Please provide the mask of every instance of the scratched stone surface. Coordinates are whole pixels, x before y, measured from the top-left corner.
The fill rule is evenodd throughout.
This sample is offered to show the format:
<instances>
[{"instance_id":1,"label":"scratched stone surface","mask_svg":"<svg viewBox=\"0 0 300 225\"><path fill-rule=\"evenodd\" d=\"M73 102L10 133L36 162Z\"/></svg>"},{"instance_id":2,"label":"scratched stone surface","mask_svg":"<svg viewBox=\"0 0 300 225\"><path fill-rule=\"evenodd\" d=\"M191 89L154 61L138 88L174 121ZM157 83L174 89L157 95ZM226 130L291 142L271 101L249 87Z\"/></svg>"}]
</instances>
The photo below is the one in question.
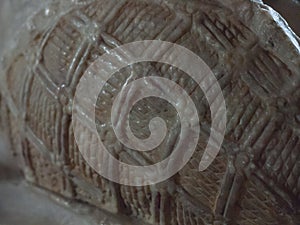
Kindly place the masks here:
<instances>
[{"instance_id":1,"label":"scratched stone surface","mask_svg":"<svg viewBox=\"0 0 300 225\"><path fill-rule=\"evenodd\" d=\"M187 224L292 225L299 224L300 176L300 53L299 40L280 16L259 1L237 0L165 0L161 1L129 0L69 1L54 1L35 14L19 32L20 39L10 46L4 56L1 75L1 126L6 132L13 152L23 170L28 182L67 198L87 203L115 214L120 214L139 219L148 224ZM225 139L220 153L209 168L203 172L198 172L198 166L206 144L210 128L210 112L204 94L194 81L181 71L168 65L147 62L131 66L117 73L108 81L100 95L96 114L100 136L109 150L125 162L137 165L159 162L171 152L178 135L178 116L172 107L165 102L149 98L141 102L132 110L131 123L133 132L141 139L149 136L148 123L153 116L164 118L170 131L165 140L153 153L142 153L126 148L117 140L109 121L110 111L108 107L132 73L144 77L153 74L172 80L186 90L194 101L198 110L202 131L196 151L189 163L177 174L167 181L157 185L141 187L130 187L113 183L99 176L85 161L79 151L74 138L71 116L72 102L77 84L88 66L108 50L126 43L146 39L157 39L180 44L197 54L209 65L219 82L226 100L228 124ZM87 130L87 146L96 138Z\"/></svg>"}]
</instances>

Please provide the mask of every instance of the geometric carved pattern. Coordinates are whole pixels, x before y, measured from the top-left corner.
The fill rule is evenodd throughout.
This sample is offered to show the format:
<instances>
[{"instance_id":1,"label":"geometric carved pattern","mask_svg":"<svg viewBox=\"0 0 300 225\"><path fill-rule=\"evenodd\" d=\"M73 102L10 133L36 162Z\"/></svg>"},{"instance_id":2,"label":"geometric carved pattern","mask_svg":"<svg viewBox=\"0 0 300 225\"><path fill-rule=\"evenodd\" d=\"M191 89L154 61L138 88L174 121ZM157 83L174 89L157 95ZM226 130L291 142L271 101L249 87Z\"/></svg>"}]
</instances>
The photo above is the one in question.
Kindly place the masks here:
<instances>
[{"instance_id":1,"label":"geometric carved pattern","mask_svg":"<svg viewBox=\"0 0 300 225\"><path fill-rule=\"evenodd\" d=\"M30 41L29 45L20 51L7 69L2 91L11 112L9 119L12 135L19 134L11 140L17 141L13 146L19 145L26 164L27 178L37 185L65 196L74 198L113 212L118 212L139 218L151 224L276 224L297 224L295 217L296 213L290 210L296 208L300 199L299 130L294 121L300 109L288 110L299 101L298 85L294 81L299 79L300 75L293 64L268 47L277 44L269 41L267 46L261 40L256 29L249 21L258 20L259 17L246 10L243 19L232 11L235 6L241 9L258 7L247 1L241 1L234 6L229 2L227 7L220 1L193 0L181 2L174 0L162 3L140 0L123 1L111 0L102 0L73 5L68 12L56 7L62 15L47 27L43 27L38 35ZM197 149L191 160L180 172L163 184L137 188L115 184L99 176L84 160L79 151L74 138L71 117L72 101L76 87L83 73L90 64L106 51L122 44L145 39L158 39L180 44L197 54L211 67L222 88L228 110L228 121L225 139L221 152L210 167L205 171L200 173L197 168L208 138L206 133L201 136ZM154 74L173 80L185 89L196 103L203 130L209 132L210 113L205 97L194 81L188 78L183 72L162 64L144 63L142 68L137 65L131 67L129 72L136 72L143 76ZM118 143L109 125L104 121L98 135L106 141L109 150L119 154L120 160L138 164L145 162L153 163L172 146L172 141L166 142L157 155L135 154ZM154 112L169 119L170 124L177 119L168 106L157 107L153 101L149 100L151 111L133 112L138 120L142 131L140 135L147 135L147 117ZM128 72L127 68L109 80L101 97L109 102L117 93ZM33 46L39 46L35 53L36 65L26 58L27 53ZM99 104L100 111L96 111L96 115L103 118L110 113ZM84 130L89 138L86 142L87 146L96 139L88 130ZM299 66L299 56L295 64ZM176 140L175 133L172 140Z\"/></svg>"}]
</instances>

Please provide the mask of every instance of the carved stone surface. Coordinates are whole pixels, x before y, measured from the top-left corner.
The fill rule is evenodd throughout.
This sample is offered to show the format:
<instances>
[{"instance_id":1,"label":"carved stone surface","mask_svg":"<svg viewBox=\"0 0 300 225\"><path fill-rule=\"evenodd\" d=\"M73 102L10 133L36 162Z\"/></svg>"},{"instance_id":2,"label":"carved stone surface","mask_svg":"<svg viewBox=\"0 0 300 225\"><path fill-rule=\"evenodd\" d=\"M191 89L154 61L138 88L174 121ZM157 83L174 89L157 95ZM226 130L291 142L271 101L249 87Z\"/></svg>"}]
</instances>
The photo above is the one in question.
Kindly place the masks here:
<instances>
[{"instance_id":1,"label":"carved stone surface","mask_svg":"<svg viewBox=\"0 0 300 225\"><path fill-rule=\"evenodd\" d=\"M299 224L300 176L300 54L299 39L264 5L257 1L237 0L167 0L161 1L131 0L100 0L96 1L56 1L35 15L27 27L22 30L22 37L14 51L7 55L4 61L4 72L1 77L1 113L7 112L7 119L2 119L1 126L8 126L13 150L21 158L26 177L29 182L69 198L79 200L114 213L119 213L138 218L149 224L186 224L294 225ZM228 112L227 130L221 152L210 167L204 172L198 172L198 165L205 147L210 127L210 111L201 89L184 73L170 66L157 63L143 63L131 66L114 75L99 96L100 100L96 113L100 127L99 134L112 153L117 154L120 160L137 165L158 162L169 154L176 140L178 125L177 114L170 105L151 99L142 102L132 110L132 129L139 138L148 137L148 121L155 115L165 119L172 130L163 144L152 153L137 153L122 146L116 138L109 122L110 109L107 108L132 72L144 77L152 73L173 80L187 91L194 101L199 112L202 132L198 147L190 162L176 175L162 184L143 187L132 187L115 184L104 179L89 167L79 152L73 135L71 115L72 101L79 80L89 65L106 51L122 44L145 39L158 39L179 44L199 55L211 68L219 82L225 98ZM87 143L92 142L95 137L91 134Z\"/></svg>"}]
</instances>

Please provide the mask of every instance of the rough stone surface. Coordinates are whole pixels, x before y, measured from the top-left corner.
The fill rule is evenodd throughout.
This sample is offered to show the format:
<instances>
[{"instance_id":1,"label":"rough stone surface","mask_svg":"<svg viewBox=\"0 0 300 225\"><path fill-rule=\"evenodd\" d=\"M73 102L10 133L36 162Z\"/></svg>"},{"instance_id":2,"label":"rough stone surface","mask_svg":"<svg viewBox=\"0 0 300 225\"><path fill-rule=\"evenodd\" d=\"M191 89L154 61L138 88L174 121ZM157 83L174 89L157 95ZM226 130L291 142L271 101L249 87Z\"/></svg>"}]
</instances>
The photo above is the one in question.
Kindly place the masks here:
<instances>
[{"instance_id":1,"label":"rough stone surface","mask_svg":"<svg viewBox=\"0 0 300 225\"><path fill-rule=\"evenodd\" d=\"M5 58L1 75L1 111L9 119L2 119L1 125L9 128L12 148L21 160L28 181L63 196L85 202L113 213L119 213L140 219L149 224L186 224L294 225L299 224L300 176L300 122L300 53L299 40L276 13L258 1L236 0L169 0L161 1L131 0L115 0L79 1L56 1L35 15L20 34L21 39ZM120 44L146 39L158 39L182 45L196 53L211 67L222 88L228 110L228 122L226 135L221 152L211 166L204 172L198 172L198 164L206 144L210 121L210 113L203 93L187 75L167 65L148 63L128 67L109 80L103 92L98 96L107 102L111 102L131 72L143 77L151 73L173 80L185 89L195 101L199 114L203 131L198 147L191 161L176 175L162 184L137 188L119 185L103 179L88 166L79 152L74 139L71 117L72 100L77 83L89 65L100 55ZM150 163L158 162L170 152L177 132L170 133L167 141L152 154L136 153L120 144L113 133L108 118L110 110L99 103L97 114L101 128L98 133L105 141L106 146L123 161L141 165L143 159ZM132 111L133 127L140 138L147 137L148 120L155 115L166 119L170 126L178 128L176 114L168 104L147 99ZM96 137L90 136L88 143Z\"/></svg>"}]
</instances>

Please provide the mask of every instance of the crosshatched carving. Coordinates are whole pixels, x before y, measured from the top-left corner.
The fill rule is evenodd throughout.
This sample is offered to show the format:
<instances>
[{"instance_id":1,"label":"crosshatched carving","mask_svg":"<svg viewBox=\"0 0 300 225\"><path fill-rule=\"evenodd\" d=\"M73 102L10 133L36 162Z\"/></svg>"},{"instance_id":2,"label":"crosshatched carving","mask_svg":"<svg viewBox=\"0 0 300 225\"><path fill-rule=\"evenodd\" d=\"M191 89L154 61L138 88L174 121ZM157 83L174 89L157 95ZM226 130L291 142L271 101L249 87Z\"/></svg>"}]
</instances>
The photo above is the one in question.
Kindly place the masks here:
<instances>
[{"instance_id":1,"label":"crosshatched carving","mask_svg":"<svg viewBox=\"0 0 300 225\"><path fill-rule=\"evenodd\" d=\"M2 84L1 109L9 108L10 112L8 116L13 149L23 156L27 179L37 185L65 196L80 200L115 213L121 213L138 218L151 224L231 224L250 225L299 224L300 177L299 100L300 61L299 48L295 42L296 38L287 34L274 20L262 4L245 0L210 1L202 0L179 1L175 0L157 1L135 0L101 0L97 1L77 1L64 8L68 1L53 4L54 13L49 16L47 25L38 27L36 31L23 30L29 37L28 44L18 49L9 57ZM195 101L203 131L196 152L184 169L163 184L144 187L131 187L115 184L102 178L85 162L76 145L72 128L71 111L76 85L89 65L108 50L126 43L146 39L151 40L156 39L176 43L189 49L201 57L213 71L222 88L228 110L228 120L226 136L221 152L211 166L204 172L197 171L210 128L210 113L205 97L199 87L182 72L167 65L151 63L129 67L115 75L107 84L99 97L109 103L125 81L126 73L137 73L144 77L152 73L173 80L187 91ZM99 132L110 150L122 160L137 165L144 160L149 163L160 160L176 140L176 132L171 133L165 146L159 150L164 153L137 154L125 148L115 140L109 123L104 121ZM155 113L170 118L170 123L176 122L176 117L169 106L162 103L158 108L156 102L149 99L143 103L151 108L133 111L133 117L140 121L136 126L148 127L147 116ZM100 104L95 113L99 116L107 114L106 108ZM96 138L87 131L87 145ZM34 17L33 22L45 15L41 12ZM147 130L142 130L141 136L147 136Z\"/></svg>"}]
</instances>

